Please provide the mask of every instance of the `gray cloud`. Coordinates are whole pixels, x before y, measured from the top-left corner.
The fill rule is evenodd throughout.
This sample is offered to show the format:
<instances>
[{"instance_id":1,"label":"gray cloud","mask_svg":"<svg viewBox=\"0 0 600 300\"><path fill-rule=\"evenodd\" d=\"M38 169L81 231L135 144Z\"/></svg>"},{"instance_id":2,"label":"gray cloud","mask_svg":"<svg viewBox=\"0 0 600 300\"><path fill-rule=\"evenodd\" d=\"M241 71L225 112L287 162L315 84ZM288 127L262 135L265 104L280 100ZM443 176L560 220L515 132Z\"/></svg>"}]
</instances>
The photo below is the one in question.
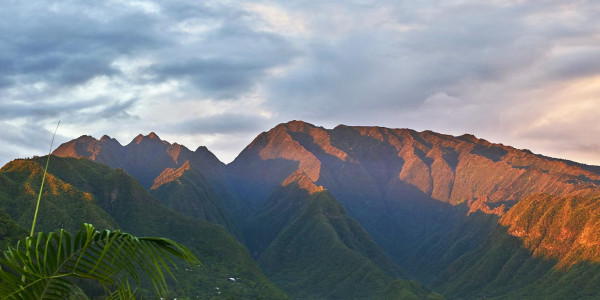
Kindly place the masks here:
<instances>
[{"instance_id":1,"label":"gray cloud","mask_svg":"<svg viewBox=\"0 0 600 300\"><path fill-rule=\"evenodd\" d=\"M269 123L269 121L258 116L245 114L233 113L223 113L225 114L214 115L206 117L184 120L170 125L165 131L169 133L198 134L213 134L217 133L224 134L234 134L245 133L256 134L259 132L264 130Z\"/></svg>"},{"instance_id":2,"label":"gray cloud","mask_svg":"<svg viewBox=\"0 0 600 300\"><path fill-rule=\"evenodd\" d=\"M30 157L34 155L46 155L48 152L52 137L53 132L45 128L42 123L31 122L20 124L12 124L8 122L4 122L0 121L0 126L2 129L0 132L0 139L3 143L3 147L0 151L0 159L2 159L3 164L13 159L19 158ZM55 141L68 141L68 138L58 134Z\"/></svg>"},{"instance_id":3,"label":"gray cloud","mask_svg":"<svg viewBox=\"0 0 600 300\"><path fill-rule=\"evenodd\" d=\"M85 108L92 108L102 106L102 102L94 101L60 102L54 102L41 104L34 102L4 102L0 103L0 120L14 120L23 118L40 120L50 118L58 118L61 114L66 115L75 113Z\"/></svg>"},{"instance_id":4,"label":"gray cloud","mask_svg":"<svg viewBox=\"0 0 600 300\"><path fill-rule=\"evenodd\" d=\"M299 105L309 104L322 107L320 111L323 115L342 114L359 109L364 113L371 111L376 114L384 107L388 109L413 109L431 95L438 92L464 93L462 82L473 81L480 83L502 80L536 62L548 49L549 41L539 38L535 27L524 25L525 19L533 8L529 5L501 8L483 4L451 5L445 9L429 8L434 11L423 13L409 8L403 14L413 28L403 32L379 27L365 28L360 25L332 41L310 44L307 51L306 64L289 72L272 84L274 106L283 110L296 111ZM324 98L338 105L322 105ZM292 98L286 102L278 100L288 96ZM396 20L398 26L402 26L402 20ZM373 6L373 13L380 7Z\"/></svg>"},{"instance_id":5,"label":"gray cloud","mask_svg":"<svg viewBox=\"0 0 600 300\"><path fill-rule=\"evenodd\" d=\"M568 53L562 55L547 67L547 75L548 79L557 80L572 79L600 74L600 43L594 47L581 49Z\"/></svg>"},{"instance_id":6,"label":"gray cloud","mask_svg":"<svg viewBox=\"0 0 600 300\"><path fill-rule=\"evenodd\" d=\"M91 7L76 3L64 4L63 6L73 6L68 9L57 8L53 10L48 8L53 6L43 2L32 1L27 3L12 2L5 5L0 13L1 24L0 35L4 46L0 47L0 64L3 68L0 78L5 83L2 87L13 86L19 83L25 85L40 82L46 82L56 89L84 83L99 75L113 76L119 73L111 64L117 56L130 55L146 49L159 47L164 41L161 36L149 30L156 21L149 16L140 13L114 10L110 6L98 7Z\"/></svg>"},{"instance_id":7,"label":"gray cloud","mask_svg":"<svg viewBox=\"0 0 600 300\"><path fill-rule=\"evenodd\" d=\"M265 77L266 73L271 69L278 66L285 65L296 55L296 51L287 40L277 34L252 30L241 17L245 14L236 14L226 13L215 28L203 36L197 41L191 42L170 54L167 59L162 59L150 67L146 71L154 75L156 81L164 81L172 78L188 80L197 90L201 95L218 99L234 99L250 90Z\"/></svg>"},{"instance_id":8,"label":"gray cloud","mask_svg":"<svg viewBox=\"0 0 600 300\"><path fill-rule=\"evenodd\" d=\"M557 0L535 1L286 1L146 1L133 2L113 0L98 3L63 1L3 2L0 18L0 121L13 131L0 134L6 150L0 154L0 163L39 148L20 136L46 137L56 119L65 120L73 137L90 132L75 132L78 128L100 132L106 128L123 132L102 132L115 136L135 135L136 130L166 131L172 140L210 135L212 144L222 152L234 141L242 142L277 123L293 119L303 119L319 125L334 126L340 123L408 127L460 134L468 132L550 154L569 155L551 149L579 149L588 161L598 147L588 141L589 135L600 132L600 126L587 114L585 105L572 111L582 117L561 121L556 112L569 102L588 102L598 93L587 84L589 91L575 97L569 89L579 80L591 80L600 74L600 19L600 4L589 1L566 2ZM197 103L208 111L190 109ZM598 109L591 101L587 111ZM559 139L571 146L561 146Z\"/></svg>"}]
</instances>

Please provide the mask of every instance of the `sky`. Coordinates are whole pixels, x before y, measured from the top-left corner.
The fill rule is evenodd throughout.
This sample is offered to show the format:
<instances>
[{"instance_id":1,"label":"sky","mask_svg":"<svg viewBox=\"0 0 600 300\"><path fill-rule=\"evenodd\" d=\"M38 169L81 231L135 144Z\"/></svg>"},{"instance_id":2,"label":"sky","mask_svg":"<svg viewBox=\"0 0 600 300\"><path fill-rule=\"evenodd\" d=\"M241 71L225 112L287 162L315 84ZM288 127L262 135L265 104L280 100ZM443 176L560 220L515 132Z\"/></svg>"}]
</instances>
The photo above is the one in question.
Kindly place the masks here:
<instances>
[{"instance_id":1,"label":"sky","mask_svg":"<svg viewBox=\"0 0 600 300\"><path fill-rule=\"evenodd\" d=\"M551 156L600 166L600 1L507 0L473 1L466 0L356 1L115 1L33 1L1 0L0 21L0 166L14 159L46 154L57 122L61 121L54 146L83 135L116 137L124 146L137 135L153 132L171 143L177 142L193 150L203 144L227 164L260 133L289 120L301 120L330 129L339 124L430 130L451 135L470 133L481 138Z\"/></svg>"}]
</instances>

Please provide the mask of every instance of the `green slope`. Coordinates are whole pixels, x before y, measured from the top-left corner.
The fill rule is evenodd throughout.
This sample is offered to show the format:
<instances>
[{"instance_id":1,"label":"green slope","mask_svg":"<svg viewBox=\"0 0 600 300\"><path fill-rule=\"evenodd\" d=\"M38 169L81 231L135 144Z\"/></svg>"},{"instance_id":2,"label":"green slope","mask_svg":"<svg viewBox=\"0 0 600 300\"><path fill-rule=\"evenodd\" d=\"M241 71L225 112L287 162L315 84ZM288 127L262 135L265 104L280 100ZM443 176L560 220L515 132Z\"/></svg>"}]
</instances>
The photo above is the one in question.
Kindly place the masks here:
<instances>
[{"instance_id":1,"label":"green slope","mask_svg":"<svg viewBox=\"0 0 600 300\"><path fill-rule=\"evenodd\" d=\"M245 248L221 226L182 215L167 208L154 198L133 178L123 171L82 159L52 157L49 168L48 183L42 201L44 209L40 216L40 230L52 230L63 227L67 224L59 218L68 218L69 226L84 222L103 225L97 227L119 228L127 232L141 236L161 236L171 238L189 247L203 263L203 266L189 270L180 269L177 275L178 285L173 295L178 297L223 298L253 299L261 297L270 298L287 298L262 273ZM10 163L0 170L0 174L11 179L2 181L7 187L0 190L14 193L15 199L3 196L0 200L0 207L13 217L25 220L32 208L29 202L34 200L26 192L32 186L38 186L43 157L32 160L21 160ZM13 204L21 204L18 209L13 208ZM228 280L235 277L236 281ZM90 220L90 216L96 219Z\"/></svg>"},{"instance_id":2,"label":"green slope","mask_svg":"<svg viewBox=\"0 0 600 300\"><path fill-rule=\"evenodd\" d=\"M224 164L205 147L199 147L194 153L184 146L163 141L155 133L151 133L147 136L139 135L124 147L115 139L105 136L98 140L90 136L83 136L59 146L52 154L62 157L87 158L93 161L107 165L113 168L121 168L138 180L147 190L153 192L166 206L186 215L222 225L233 234L241 240L241 231L231 216L231 212L236 212L240 206L238 200L233 194L229 192L225 182ZM179 185L169 184L173 181L179 182ZM187 178L176 178L182 174ZM185 187L188 183L192 186Z\"/></svg>"},{"instance_id":3,"label":"green slope","mask_svg":"<svg viewBox=\"0 0 600 300\"><path fill-rule=\"evenodd\" d=\"M174 210L187 216L204 220L213 223L222 225L231 233L240 239L242 238L241 232L230 215L228 213L216 191L206 179L203 174L187 164L185 169L180 168L181 172L167 178L164 183L151 189L150 193L166 206Z\"/></svg>"},{"instance_id":4,"label":"green slope","mask_svg":"<svg viewBox=\"0 0 600 300\"><path fill-rule=\"evenodd\" d=\"M7 246L16 243L16 241L26 236L28 233L24 228L20 226L4 211L0 210L0 249L6 249ZM0 199L9 199L11 190L15 187L14 183L5 175L0 173Z\"/></svg>"},{"instance_id":5,"label":"green slope","mask_svg":"<svg viewBox=\"0 0 600 300\"><path fill-rule=\"evenodd\" d=\"M436 289L450 299L596 299L600 292L600 265L596 263L583 262L574 265L567 269L556 269L556 261L535 257L531 251L525 248L519 238L509 235L506 228L499 226L478 249L462 257L449 267L434 283Z\"/></svg>"},{"instance_id":6,"label":"green slope","mask_svg":"<svg viewBox=\"0 0 600 300\"><path fill-rule=\"evenodd\" d=\"M0 211L0 249L6 249L8 245L13 245L19 240L26 236L27 236L28 232L22 227L17 224L12 219L9 215L2 211Z\"/></svg>"},{"instance_id":7,"label":"green slope","mask_svg":"<svg viewBox=\"0 0 600 300\"><path fill-rule=\"evenodd\" d=\"M533 221L528 235L521 238L530 250L551 255L542 259L558 260L559 267L585 257L587 262L600 258L600 219L592 217L600 215L600 210L594 212L590 208L598 205L600 178L595 167L587 167L576 163L548 158L500 144L494 144L471 135L451 136L428 131L418 132L408 129L393 129L378 127L352 127L341 125L330 130L300 121L283 123L258 136L228 167L236 180L234 184L241 198L260 208L272 187L279 186L292 174L298 171L306 173L316 186L322 186L331 192L351 216L360 222L378 244L406 274L430 287L440 274L457 266L454 262L478 249L492 234L500 217L528 196L541 193L557 196L568 196L586 193L592 196L581 199L542 201L528 208L522 206L519 222L525 224L532 220L547 220L554 214L574 217L559 219L552 228ZM503 257L510 254L510 247L488 254L478 251L478 258L490 260L486 264L473 259L470 263L481 263L482 269L478 270L476 265L465 266L464 272L445 279L449 285L462 276L474 278L456 283L455 291L449 292L452 296L473 295L493 274L484 273L494 260L501 267ZM259 254L277 230L266 228L253 235L260 238L253 244L247 240L254 256ZM498 268L488 268L487 272L499 272ZM287 226L276 221L274 227ZM271 220L278 220L276 214Z\"/></svg>"},{"instance_id":8,"label":"green slope","mask_svg":"<svg viewBox=\"0 0 600 300\"><path fill-rule=\"evenodd\" d=\"M43 200L40 204L38 220L36 229L40 231L50 231L60 227L73 232L79 229L83 222L89 222L100 228L116 229L120 227L108 213L98 206L97 202L93 195L77 188L72 185L61 180L51 173L46 176L45 188L42 196ZM43 161L25 160L14 160L0 169L0 176L4 178L0 183L0 190L4 191L0 195L0 210L4 211L23 228L30 228L34 212L38 194L43 174Z\"/></svg>"},{"instance_id":9,"label":"green slope","mask_svg":"<svg viewBox=\"0 0 600 300\"><path fill-rule=\"evenodd\" d=\"M280 212L283 217L267 224L263 223L265 229L271 224L278 228L284 226L275 238L259 257L259 262L267 274L287 292L295 298L304 299L350 299L395 298L391 295L411 295L418 299L427 297L430 293L422 287L416 288L409 284L403 285L393 281L399 272L394 265L360 225L359 223L347 216L343 208L328 192L317 192L301 201L301 197L295 197L295 202L286 207L283 203L290 199L280 198L280 203L267 203L267 211L258 217L265 220L267 215L277 216L275 207L283 208ZM289 191L276 193L278 196L292 194L297 187L289 187ZM266 242L274 233L271 232L264 236ZM288 215L288 224L283 224ZM275 201L274 197L269 201Z\"/></svg>"},{"instance_id":10,"label":"green slope","mask_svg":"<svg viewBox=\"0 0 600 300\"><path fill-rule=\"evenodd\" d=\"M285 187L276 189L268 198L264 208L253 218L250 221L244 232L245 241L249 250L254 257L258 257L287 225L292 222L310 196L306 190L300 189L296 184Z\"/></svg>"},{"instance_id":11,"label":"green slope","mask_svg":"<svg viewBox=\"0 0 600 300\"><path fill-rule=\"evenodd\" d=\"M597 299L600 292L600 259L598 255L600 248L600 204L597 197L586 195L559 197L541 194L528 197L519 202L501 218L498 225L479 247L460 258L435 280L434 286L450 298L463 299L487 298L508 299Z\"/></svg>"}]
</instances>

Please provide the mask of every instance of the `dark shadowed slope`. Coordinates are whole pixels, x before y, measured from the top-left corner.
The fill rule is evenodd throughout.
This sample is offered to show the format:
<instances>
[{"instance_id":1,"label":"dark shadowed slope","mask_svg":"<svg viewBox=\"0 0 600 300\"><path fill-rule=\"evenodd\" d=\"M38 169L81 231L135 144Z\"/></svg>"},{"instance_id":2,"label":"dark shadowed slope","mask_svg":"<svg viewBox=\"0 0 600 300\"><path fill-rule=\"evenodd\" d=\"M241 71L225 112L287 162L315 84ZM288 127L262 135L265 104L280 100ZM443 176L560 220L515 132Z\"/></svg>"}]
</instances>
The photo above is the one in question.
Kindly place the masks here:
<instances>
[{"instance_id":1,"label":"dark shadowed slope","mask_svg":"<svg viewBox=\"0 0 600 300\"><path fill-rule=\"evenodd\" d=\"M400 272L394 264L374 241L358 222L347 216L342 206L326 191L319 190L317 186L307 191L300 179L280 188L270 197L265 208L249 226L246 236L255 254L260 256L258 260L267 275L294 297L301 299L389 299L399 293L417 299L436 297L417 283L410 283L398 278Z\"/></svg>"}]
</instances>

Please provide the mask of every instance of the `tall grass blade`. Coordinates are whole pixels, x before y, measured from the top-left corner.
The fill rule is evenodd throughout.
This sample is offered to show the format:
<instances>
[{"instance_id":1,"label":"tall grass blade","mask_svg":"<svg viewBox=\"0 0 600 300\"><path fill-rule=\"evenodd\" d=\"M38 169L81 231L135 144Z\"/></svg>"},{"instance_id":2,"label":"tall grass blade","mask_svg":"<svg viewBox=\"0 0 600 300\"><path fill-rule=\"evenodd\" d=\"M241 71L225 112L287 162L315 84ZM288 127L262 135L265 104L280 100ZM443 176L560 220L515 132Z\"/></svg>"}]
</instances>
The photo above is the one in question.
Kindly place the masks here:
<instances>
[{"instance_id":1,"label":"tall grass blade","mask_svg":"<svg viewBox=\"0 0 600 300\"><path fill-rule=\"evenodd\" d=\"M49 163L52 150L53 144L57 130L60 124L60 120L59 120L54 133L52 139L49 152L42 179L40 190L38 194L37 202L35 211L32 225L30 235L30 237L33 237L39 208L42 193L46 175Z\"/></svg>"}]
</instances>

